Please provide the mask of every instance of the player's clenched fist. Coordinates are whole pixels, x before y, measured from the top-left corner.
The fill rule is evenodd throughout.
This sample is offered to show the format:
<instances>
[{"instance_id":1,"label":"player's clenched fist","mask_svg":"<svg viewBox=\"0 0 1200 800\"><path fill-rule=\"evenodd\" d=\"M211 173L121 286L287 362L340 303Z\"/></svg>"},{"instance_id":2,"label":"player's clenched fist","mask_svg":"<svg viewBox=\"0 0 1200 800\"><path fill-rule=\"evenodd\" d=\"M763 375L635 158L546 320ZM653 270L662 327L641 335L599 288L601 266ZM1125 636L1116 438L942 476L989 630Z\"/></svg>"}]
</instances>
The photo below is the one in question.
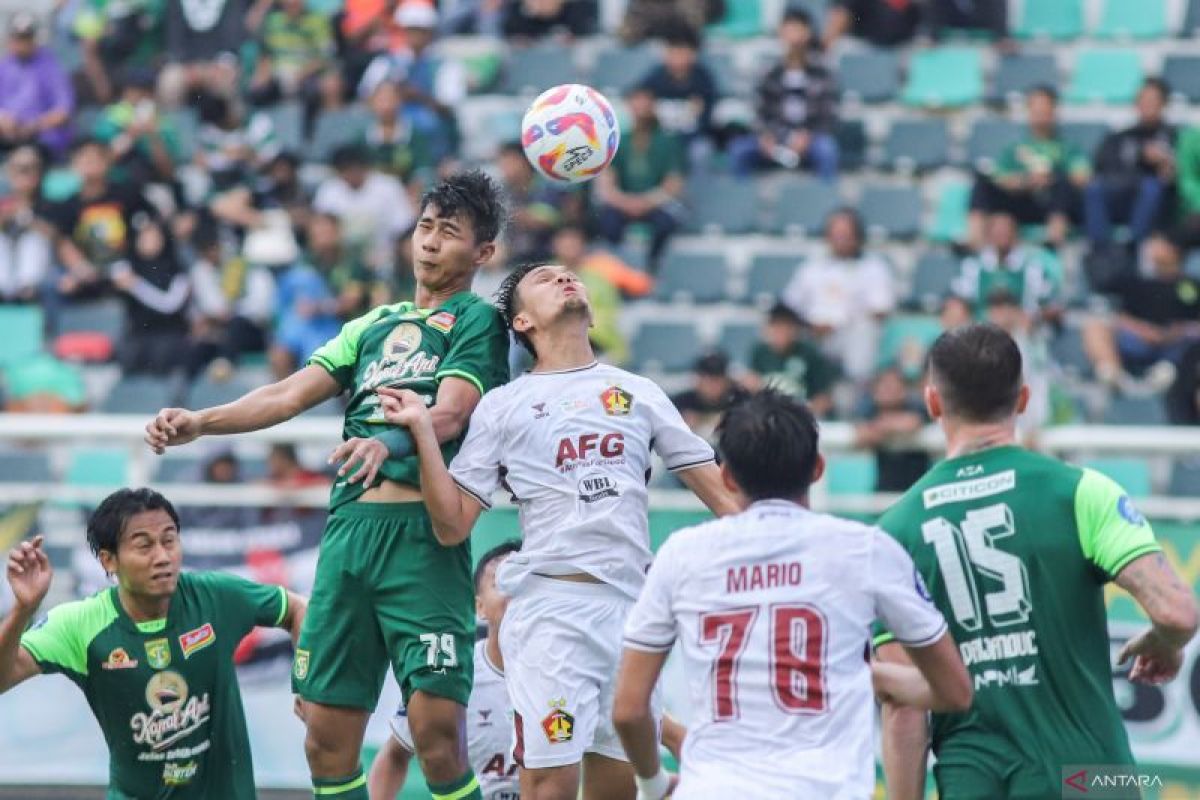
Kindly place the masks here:
<instances>
[{"instance_id":1,"label":"player's clenched fist","mask_svg":"<svg viewBox=\"0 0 1200 800\"><path fill-rule=\"evenodd\" d=\"M431 421L431 416L423 398L414 392L407 390L399 390L388 388L382 388L378 390L381 406L385 419L394 425L402 426L413 429Z\"/></svg>"},{"instance_id":2,"label":"player's clenched fist","mask_svg":"<svg viewBox=\"0 0 1200 800\"><path fill-rule=\"evenodd\" d=\"M145 441L157 455L162 455L167 447L187 444L201 435L200 415L196 412L180 408L169 408L161 410L158 414L146 427Z\"/></svg>"},{"instance_id":3,"label":"player's clenched fist","mask_svg":"<svg viewBox=\"0 0 1200 800\"><path fill-rule=\"evenodd\" d=\"M48 558L42 548L43 536L37 536L31 541L22 542L9 553L7 564L7 577L19 609L31 611L37 608L45 597L50 587L52 571Z\"/></svg>"}]
</instances>

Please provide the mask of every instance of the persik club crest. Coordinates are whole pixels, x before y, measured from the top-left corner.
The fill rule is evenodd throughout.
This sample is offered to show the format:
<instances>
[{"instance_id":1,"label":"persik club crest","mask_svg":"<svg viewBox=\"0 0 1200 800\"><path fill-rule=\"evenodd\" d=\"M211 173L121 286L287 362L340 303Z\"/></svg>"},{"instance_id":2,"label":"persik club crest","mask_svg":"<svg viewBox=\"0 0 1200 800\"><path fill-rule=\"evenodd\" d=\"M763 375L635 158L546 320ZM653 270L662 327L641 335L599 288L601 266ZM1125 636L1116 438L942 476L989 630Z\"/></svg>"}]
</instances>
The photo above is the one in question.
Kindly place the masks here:
<instances>
[{"instance_id":1,"label":"persik club crest","mask_svg":"<svg viewBox=\"0 0 1200 800\"><path fill-rule=\"evenodd\" d=\"M600 398L606 414L610 416L627 416L631 410L634 397L630 393L617 386L612 386L601 393Z\"/></svg>"},{"instance_id":2,"label":"persik club crest","mask_svg":"<svg viewBox=\"0 0 1200 800\"><path fill-rule=\"evenodd\" d=\"M551 701L551 711L541 722L543 730L550 744L568 743L573 738L575 718L565 708L565 700Z\"/></svg>"},{"instance_id":3,"label":"persik club crest","mask_svg":"<svg viewBox=\"0 0 1200 800\"><path fill-rule=\"evenodd\" d=\"M124 648L118 647L111 651L108 657L101 665L104 670L112 670L133 669L139 666L139 661L130 657Z\"/></svg>"},{"instance_id":4,"label":"persik club crest","mask_svg":"<svg viewBox=\"0 0 1200 800\"><path fill-rule=\"evenodd\" d=\"M157 639L145 641L145 649L147 657L147 661L152 668L158 670L164 669L171 664L171 655L169 639L165 638Z\"/></svg>"}]
</instances>

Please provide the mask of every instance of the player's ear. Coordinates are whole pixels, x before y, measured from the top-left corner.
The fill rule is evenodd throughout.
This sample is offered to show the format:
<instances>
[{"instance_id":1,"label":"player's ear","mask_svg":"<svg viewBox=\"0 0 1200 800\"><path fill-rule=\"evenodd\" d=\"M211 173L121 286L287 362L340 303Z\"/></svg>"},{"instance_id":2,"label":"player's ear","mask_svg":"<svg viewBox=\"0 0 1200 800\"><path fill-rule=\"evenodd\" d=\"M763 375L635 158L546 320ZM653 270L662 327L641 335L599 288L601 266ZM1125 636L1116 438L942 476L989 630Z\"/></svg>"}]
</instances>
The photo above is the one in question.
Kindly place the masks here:
<instances>
[{"instance_id":1,"label":"player's ear","mask_svg":"<svg viewBox=\"0 0 1200 800\"><path fill-rule=\"evenodd\" d=\"M1030 397L1030 390L1027 384L1022 384L1018 395L1016 407L1016 413L1021 414L1026 411Z\"/></svg>"},{"instance_id":2,"label":"player's ear","mask_svg":"<svg viewBox=\"0 0 1200 800\"><path fill-rule=\"evenodd\" d=\"M723 463L720 467L720 471L723 484L730 493L736 496L741 494L741 490L736 481L727 463Z\"/></svg>"},{"instance_id":3,"label":"player's ear","mask_svg":"<svg viewBox=\"0 0 1200 800\"><path fill-rule=\"evenodd\" d=\"M939 419L943 413L940 396L931 382L927 382L924 388L923 397L926 409L930 419L935 420Z\"/></svg>"},{"instance_id":4,"label":"player's ear","mask_svg":"<svg viewBox=\"0 0 1200 800\"><path fill-rule=\"evenodd\" d=\"M98 559L102 568L107 576L112 576L116 574L117 570L117 558L115 553L105 549L101 549L98 554Z\"/></svg>"},{"instance_id":5,"label":"player's ear","mask_svg":"<svg viewBox=\"0 0 1200 800\"><path fill-rule=\"evenodd\" d=\"M494 242L487 242L477 247L475 255L475 267L481 267L489 262L496 253L496 243Z\"/></svg>"},{"instance_id":6,"label":"player's ear","mask_svg":"<svg viewBox=\"0 0 1200 800\"><path fill-rule=\"evenodd\" d=\"M810 485L819 482L824 475L826 467L826 461L821 453L817 453L815 461Z\"/></svg>"}]
</instances>

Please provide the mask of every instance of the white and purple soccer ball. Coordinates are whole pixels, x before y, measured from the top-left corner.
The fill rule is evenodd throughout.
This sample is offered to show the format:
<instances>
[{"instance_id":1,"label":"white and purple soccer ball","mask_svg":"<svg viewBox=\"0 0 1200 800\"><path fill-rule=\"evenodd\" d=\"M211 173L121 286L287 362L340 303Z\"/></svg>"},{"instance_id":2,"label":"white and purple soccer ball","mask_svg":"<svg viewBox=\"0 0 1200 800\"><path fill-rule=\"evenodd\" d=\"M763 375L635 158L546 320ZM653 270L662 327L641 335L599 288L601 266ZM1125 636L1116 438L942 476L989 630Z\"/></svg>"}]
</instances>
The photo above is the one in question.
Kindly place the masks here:
<instances>
[{"instance_id":1,"label":"white and purple soccer ball","mask_svg":"<svg viewBox=\"0 0 1200 800\"><path fill-rule=\"evenodd\" d=\"M563 84L544 91L530 106L523 117L521 141L526 157L539 173L555 183L580 183L591 179L608 167L618 150L620 139L620 130L613 107L603 95L591 87L579 84Z\"/></svg>"}]
</instances>

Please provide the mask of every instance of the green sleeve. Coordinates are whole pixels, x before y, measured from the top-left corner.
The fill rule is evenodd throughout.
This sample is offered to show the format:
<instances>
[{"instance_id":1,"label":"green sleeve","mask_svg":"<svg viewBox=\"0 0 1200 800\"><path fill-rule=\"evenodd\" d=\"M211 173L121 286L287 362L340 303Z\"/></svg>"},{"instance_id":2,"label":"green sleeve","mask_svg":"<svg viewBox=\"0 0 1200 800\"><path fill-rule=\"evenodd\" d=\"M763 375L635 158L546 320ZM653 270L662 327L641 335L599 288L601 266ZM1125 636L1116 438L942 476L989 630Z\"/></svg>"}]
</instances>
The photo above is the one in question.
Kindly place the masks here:
<instances>
[{"instance_id":1,"label":"green sleeve","mask_svg":"<svg viewBox=\"0 0 1200 800\"><path fill-rule=\"evenodd\" d=\"M87 652L89 643L116 619L117 615L110 596L111 590L106 590L94 596L80 601L62 604L51 610L45 620L27 631L21 638L21 646L29 653L43 673L61 673L78 682L88 675Z\"/></svg>"},{"instance_id":2,"label":"green sleeve","mask_svg":"<svg viewBox=\"0 0 1200 800\"><path fill-rule=\"evenodd\" d=\"M836 364L825 356L817 349L813 348L810 364L810 376L806 383L809 397L825 394L832 390L838 376L838 369Z\"/></svg>"},{"instance_id":3,"label":"green sleeve","mask_svg":"<svg viewBox=\"0 0 1200 800\"><path fill-rule=\"evenodd\" d=\"M324 368L338 382L344 391L351 387L358 357L359 345L363 334L369 326L382 317L392 307L382 306L344 324L339 334L315 351L306 363Z\"/></svg>"},{"instance_id":4,"label":"green sleeve","mask_svg":"<svg viewBox=\"0 0 1200 800\"><path fill-rule=\"evenodd\" d=\"M487 302L479 302L466 309L450 331L451 342L446 357L441 364L436 376L438 380L448 377L456 377L472 383L482 395L508 380L508 334L498 311Z\"/></svg>"},{"instance_id":5,"label":"green sleeve","mask_svg":"<svg viewBox=\"0 0 1200 800\"><path fill-rule=\"evenodd\" d=\"M1016 143L1009 146L1005 149L997 160L995 167L994 175L996 178L1024 174L1025 170L1017 156L1018 148L1023 147L1024 143Z\"/></svg>"},{"instance_id":6,"label":"green sleeve","mask_svg":"<svg viewBox=\"0 0 1200 800\"><path fill-rule=\"evenodd\" d=\"M1084 555L1111 578L1115 577L1129 562L1143 555L1161 550L1150 525L1135 507L1131 499L1117 483L1103 474L1085 468L1075 491L1075 513L1079 537Z\"/></svg>"},{"instance_id":7,"label":"green sleeve","mask_svg":"<svg viewBox=\"0 0 1200 800\"><path fill-rule=\"evenodd\" d=\"M773 362L774 360L768 346L762 342L758 342L752 347L748 361L751 371L760 375L764 375L773 372L776 366Z\"/></svg>"},{"instance_id":8,"label":"green sleeve","mask_svg":"<svg viewBox=\"0 0 1200 800\"><path fill-rule=\"evenodd\" d=\"M1200 128L1189 128L1180 135L1177 154L1178 174L1178 185L1184 213L1200 213Z\"/></svg>"},{"instance_id":9,"label":"green sleeve","mask_svg":"<svg viewBox=\"0 0 1200 800\"><path fill-rule=\"evenodd\" d=\"M197 580L209 586L221 603L224 618L238 620L248 631L256 626L279 627L287 613L288 603L286 588L280 586L254 582L230 573L216 572L192 573Z\"/></svg>"}]
</instances>

